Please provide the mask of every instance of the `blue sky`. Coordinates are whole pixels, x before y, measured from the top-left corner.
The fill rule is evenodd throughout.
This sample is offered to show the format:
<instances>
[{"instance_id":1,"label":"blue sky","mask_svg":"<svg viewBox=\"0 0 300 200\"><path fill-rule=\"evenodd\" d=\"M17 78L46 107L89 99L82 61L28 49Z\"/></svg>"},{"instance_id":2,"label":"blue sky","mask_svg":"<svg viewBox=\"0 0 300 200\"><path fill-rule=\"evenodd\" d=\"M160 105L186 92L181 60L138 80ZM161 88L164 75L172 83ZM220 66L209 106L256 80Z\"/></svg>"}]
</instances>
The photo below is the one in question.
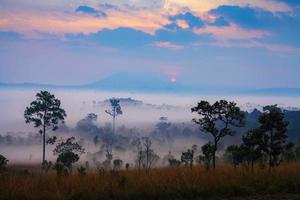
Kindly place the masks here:
<instances>
[{"instance_id":1,"label":"blue sky","mask_svg":"<svg viewBox=\"0 0 300 200\"><path fill-rule=\"evenodd\" d=\"M0 0L0 82L14 83L27 82L72 85L91 83L122 73L137 80L136 75L141 79L150 77L148 83L156 84L158 80L175 84L202 87L239 88L293 88L300 87L300 1L294 0L189 0L157 0L153 1L131 0L116 0L110 1L98 0L50 0L39 1L27 0Z\"/></svg>"}]
</instances>

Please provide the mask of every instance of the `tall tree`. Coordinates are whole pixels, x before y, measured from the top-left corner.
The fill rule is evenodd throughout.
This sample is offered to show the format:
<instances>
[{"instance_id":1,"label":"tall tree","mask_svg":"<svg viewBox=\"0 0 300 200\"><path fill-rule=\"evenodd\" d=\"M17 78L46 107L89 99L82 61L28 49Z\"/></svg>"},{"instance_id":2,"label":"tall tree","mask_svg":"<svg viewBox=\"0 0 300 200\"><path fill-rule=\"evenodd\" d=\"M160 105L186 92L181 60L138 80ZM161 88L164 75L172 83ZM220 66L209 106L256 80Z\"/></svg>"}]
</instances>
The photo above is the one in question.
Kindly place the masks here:
<instances>
[{"instance_id":1,"label":"tall tree","mask_svg":"<svg viewBox=\"0 0 300 200\"><path fill-rule=\"evenodd\" d=\"M106 113L113 117L113 134L115 134L115 118L119 115L123 114L121 107L119 103L120 103L120 100L115 98L111 98L110 100L111 108L110 110L105 110Z\"/></svg>"},{"instance_id":2,"label":"tall tree","mask_svg":"<svg viewBox=\"0 0 300 200\"><path fill-rule=\"evenodd\" d=\"M45 157L46 141L46 134L48 130L56 131L58 128L59 123L64 123L64 120L66 116L66 114L65 110L61 108L61 104L60 100L55 98L55 96L47 91L42 91L36 94L36 100L30 103L30 106L26 108L24 112L25 122L28 123L33 123L35 128L39 128L39 132L42 136L43 140L43 153L42 164L46 161Z\"/></svg>"},{"instance_id":3,"label":"tall tree","mask_svg":"<svg viewBox=\"0 0 300 200\"><path fill-rule=\"evenodd\" d=\"M211 105L208 101L200 101L197 106L191 108L191 111L197 113L202 117L198 119L194 118L192 121L199 125L201 130L207 133L210 133L213 137L213 148L214 146L212 161L214 169L215 167L216 153L218 146L219 141L224 137L228 135L230 136L234 135L235 131L231 128L236 127L242 127L244 118L244 113L240 109L240 108L236 106L236 103L232 102L228 102L225 100L220 100Z\"/></svg>"},{"instance_id":4,"label":"tall tree","mask_svg":"<svg viewBox=\"0 0 300 200\"><path fill-rule=\"evenodd\" d=\"M284 119L284 114L281 110L281 109L276 106L278 105L274 105L270 106L265 106L263 109L264 113L260 116L258 120L260 124L259 130L260 130L262 134L261 145L262 150L268 155L269 162L269 166L270 168L275 166L279 164L280 162L280 158L285 149L287 134L287 128L288 124Z\"/></svg>"},{"instance_id":5,"label":"tall tree","mask_svg":"<svg viewBox=\"0 0 300 200\"><path fill-rule=\"evenodd\" d=\"M241 148L243 149L245 156L245 161L247 161L248 167L251 163L251 168L253 171L254 163L254 162L262 158L263 154L261 146L261 142L262 134L259 128L255 128L257 129L252 129L247 132L242 138L242 142Z\"/></svg>"}]
</instances>

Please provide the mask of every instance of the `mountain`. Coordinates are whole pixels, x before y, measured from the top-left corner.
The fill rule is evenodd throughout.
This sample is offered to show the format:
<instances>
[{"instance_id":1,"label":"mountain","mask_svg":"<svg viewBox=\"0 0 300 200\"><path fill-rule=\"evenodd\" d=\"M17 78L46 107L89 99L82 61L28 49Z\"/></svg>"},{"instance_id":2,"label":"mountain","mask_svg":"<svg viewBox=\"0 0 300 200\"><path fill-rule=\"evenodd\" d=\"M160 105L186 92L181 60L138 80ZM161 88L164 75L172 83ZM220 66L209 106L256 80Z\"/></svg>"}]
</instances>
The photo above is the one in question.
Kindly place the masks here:
<instances>
[{"instance_id":1,"label":"mountain","mask_svg":"<svg viewBox=\"0 0 300 200\"><path fill-rule=\"evenodd\" d=\"M252 89L238 89L238 86L236 89L232 89L224 87L199 86L195 85L189 85L182 83L168 80L164 77L156 74L148 74L146 75L138 73L134 74L130 73L117 73L109 76L98 81L92 83L80 85L55 85L49 84L27 83L0 83L0 88L13 88L56 89L81 89L86 90L91 89L95 90L118 91L141 92L154 92L173 93L202 94L225 95L244 95L283 96L300 96L300 88L274 88Z\"/></svg>"}]
</instances>

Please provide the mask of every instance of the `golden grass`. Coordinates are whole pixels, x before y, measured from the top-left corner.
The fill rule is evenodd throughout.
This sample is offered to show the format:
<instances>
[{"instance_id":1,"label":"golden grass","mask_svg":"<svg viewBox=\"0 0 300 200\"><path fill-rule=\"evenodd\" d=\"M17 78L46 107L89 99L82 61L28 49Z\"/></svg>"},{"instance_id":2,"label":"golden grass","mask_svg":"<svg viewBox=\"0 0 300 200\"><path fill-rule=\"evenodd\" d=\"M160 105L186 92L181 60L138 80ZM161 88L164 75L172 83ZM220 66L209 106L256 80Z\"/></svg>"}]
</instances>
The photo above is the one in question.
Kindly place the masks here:
<instances>
[{"instance_id":1,"label":"golden grass","mask_svg":"<svg viewBox=\"0 0 300 200\"><path fill-rule=\"evenodd\" d=\"M217 169L212 171L206 171L203 167L199 166L192 169L183 167L175 168L167 168L153 169L148 172L144 171L133 170L116 172L107 172L101 175L96 172L90 172L85 176L81 176L76 173L66 176L59 177L53 171L46 174L37 171L28 165L29 170L34 172L24 173L21 167L15 167L4 174L0 175L0 200L31 200L64 199L68 200L91 199L138 199L140 200L153 199L224 199L238 197L245 197L261 195L275 195L295 194L299 199L300 187L300 164L295 163L291 164L285 164L280 166L271 172L267 169L264 170L257 168L252 172L242 168L234 169L232 166L226 165L217 166Z\"/></svg>"}]
</instances>

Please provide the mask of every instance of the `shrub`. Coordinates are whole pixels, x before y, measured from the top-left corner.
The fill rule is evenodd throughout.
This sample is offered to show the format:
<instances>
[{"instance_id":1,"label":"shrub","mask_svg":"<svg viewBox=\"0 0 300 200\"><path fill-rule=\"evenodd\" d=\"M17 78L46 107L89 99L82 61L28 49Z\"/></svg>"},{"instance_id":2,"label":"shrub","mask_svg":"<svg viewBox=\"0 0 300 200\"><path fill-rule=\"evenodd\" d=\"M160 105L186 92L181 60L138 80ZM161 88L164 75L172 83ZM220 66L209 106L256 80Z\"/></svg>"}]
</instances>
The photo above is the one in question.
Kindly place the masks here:
<instances>
[{"instance_id":1,"label":"shrub","mask_svg":"<svg viewBox=\"0 0 300 200\"><path fill-rule=\"evenodd\" d=\"M6 170L7 165L8 161L4 156L0 154L0 172Z\"/></svg>"},{"instance_id":2,"label":"shrub","mask_svg":"<svg viewBox=\"0 0 300 200\"><path fill-rule=\"evenodd\" d=\"M77 167L78 174L81 176L85 176L86 174L86 168L82 166L81 165L78 169Z\"/></svg>"}]
</instances>

